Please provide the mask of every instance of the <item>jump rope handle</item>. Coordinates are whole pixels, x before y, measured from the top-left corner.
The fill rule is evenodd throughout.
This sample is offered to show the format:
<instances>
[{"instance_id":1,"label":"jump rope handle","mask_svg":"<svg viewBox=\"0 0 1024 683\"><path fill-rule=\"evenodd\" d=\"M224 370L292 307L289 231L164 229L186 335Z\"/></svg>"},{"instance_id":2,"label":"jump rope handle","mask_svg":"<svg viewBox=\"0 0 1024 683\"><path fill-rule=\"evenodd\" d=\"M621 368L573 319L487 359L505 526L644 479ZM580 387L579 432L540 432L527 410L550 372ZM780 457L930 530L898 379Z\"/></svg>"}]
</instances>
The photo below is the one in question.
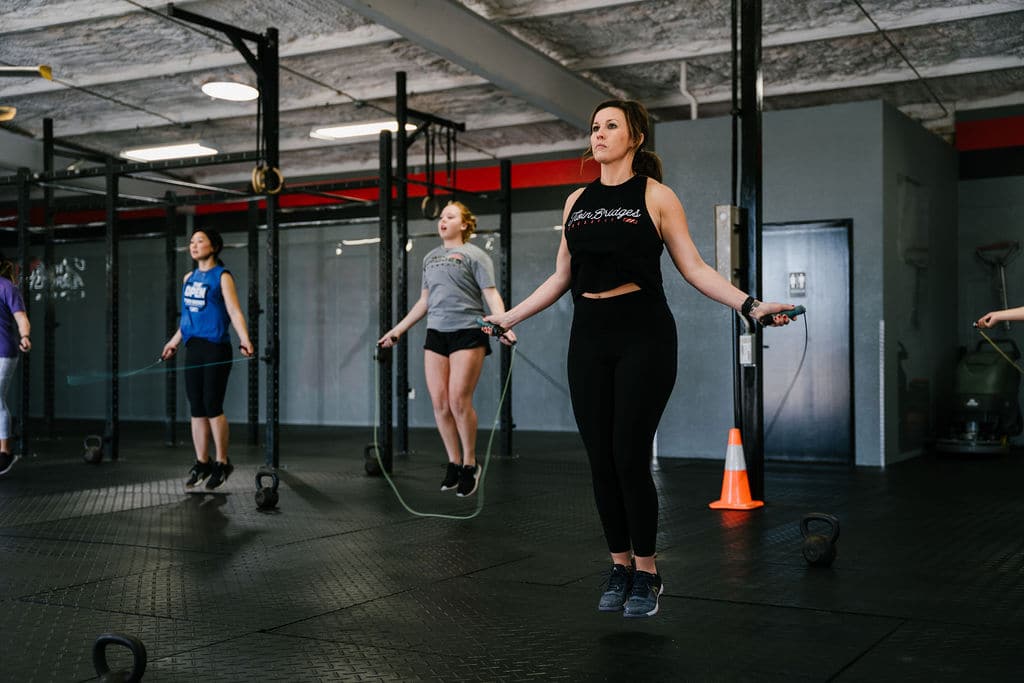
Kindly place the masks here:
<instances>
[{"instance_id":1,"label":"jump rope handle","mask_svg":"<svg viewBox=\"0 0 1024 683\"><path fill-rule=\"evenodd\" d=\"M488 322L479 317L475 319L475 323L481 328L491 328L491 336L500 338L504 336L509 331L495 323ZM515 345L515 341L510 342Z\"/></svg>"},{"instance_id":2,"label":"jump rope handle","mask_svg":"<svg viewBox=\"0 0 1024 683\"><path fill-rule=\"evenodd\" d=\"M771 321L775 315L783 314L793 320L798 316L806 313L806 308L802 305L797 305L796 307L760 318L759 321L768 321L765 326L771 326Z\"/></svg>"}]
</instances>

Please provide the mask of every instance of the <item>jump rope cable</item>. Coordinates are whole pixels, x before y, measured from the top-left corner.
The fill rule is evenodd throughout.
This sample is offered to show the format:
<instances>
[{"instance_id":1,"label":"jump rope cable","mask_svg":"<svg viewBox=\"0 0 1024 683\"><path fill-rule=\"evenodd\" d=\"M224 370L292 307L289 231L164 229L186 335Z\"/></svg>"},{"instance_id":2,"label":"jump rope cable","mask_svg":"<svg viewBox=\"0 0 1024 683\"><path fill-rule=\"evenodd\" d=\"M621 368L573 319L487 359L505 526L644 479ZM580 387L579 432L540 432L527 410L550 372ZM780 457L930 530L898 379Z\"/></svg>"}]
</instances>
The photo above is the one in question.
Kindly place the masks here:
<instances>
[{"instance_id":1,"label":"jump rope cable","mask_svg":"<svg viewBox=\"0 0 1024 683\"><path fill-rule=\"evenodd\" d=\"M126 378L144 374L161 374L177 370L184 370L252 361L256 356L250 357L242 356L229 361L220 361L194 365L178 366L167 366L157 369L153 369L165 361L159 358L156 362L141 368L117 373L117 378ZM67 375L66 381L69 386L78 386L106 381L113 377L113 373L105 372L92 373L73 375Z\"/></svg>"},{"instance_id":2,"label":"jump rope cable","mask_svg":"<svg viewBox=\"0 0 1024 683\"><path fill-rule=\"evenodd\" d=\"M507 394L517 353L516 345L512 345L509 370L504 382L480 471L478 480L477 499L475 510L470 515L454 515L450 514L421 512L414 509L405 501L394 482L383 465L380 455L378 432L380 406L379 359L375 353L374 360L374 369L375 401L373 437L373 446L376 459L381 472L400 503L406 511L415 516L463 521L472 519L479 515L484 505L484 491L485 477L491 455L493 440L500 422L501 409Z\"/></svg>"},{"instance_id":3,"label":"jump rope cable","mask_svg":"<svg viewBox=\"0 0 1024 683\"><path fill-rule=\"evenodd\" d=\"M977 330L986 341L1011 365L1020 373L1024 376L1024 370L999 347L994 340L993 340L979 327L975 326Z\"/></svg>"},{"instance_id":4,"label":"jump rope cable","mask_svg":"<svg viewBox=\"0 0 1024 683\"><path fill-rule=\"evenodd\" d=\"M791 393L800 374L806 358L808 346L808 326L805 312L801 315L804 325L804 339L802 355L795 373L776 410L764 432L766 438L771 432L777 420Z\"/></svg>"}]
</instances>

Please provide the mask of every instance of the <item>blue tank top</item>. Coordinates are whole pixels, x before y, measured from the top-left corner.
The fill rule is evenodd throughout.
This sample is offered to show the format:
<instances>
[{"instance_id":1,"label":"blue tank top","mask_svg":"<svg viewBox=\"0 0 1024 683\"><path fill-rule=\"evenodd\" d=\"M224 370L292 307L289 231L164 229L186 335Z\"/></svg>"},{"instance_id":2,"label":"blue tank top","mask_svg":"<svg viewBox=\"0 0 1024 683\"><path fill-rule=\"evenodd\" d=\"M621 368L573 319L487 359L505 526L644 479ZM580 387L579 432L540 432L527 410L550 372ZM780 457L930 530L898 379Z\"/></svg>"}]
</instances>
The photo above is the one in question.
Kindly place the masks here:
<instances>
[{"instance_id":1,"label":"blue tank top","mask_svg":"<svg viewBox=\"0 0 1024 683\"><path fill-rule=\"evenodd\" d=\"M229 328L230 321L224 300L221 282L222 273L230 273L222 265L218 265L205 272L198 269L192 271L183 287L181 321L180 326L183 344L193 337L203 339L215 343L230 344Z\"/></svg>"},{"instance_id":2,"label":"blue tank top","mask_svg":"<svg viewBox=\"0 0 1024 683\"><path fill-rule=\"evenodd\" d=\"M648 177L637 175L617 186L605 186L598 179L587 186L574 203L564 227L566 242L571 255L571 289L575 300L584 292L603 292L631 282L663 299L664 295L660 262L664 244L647 210L645 199Z\"/></svg>"}]
</instances>

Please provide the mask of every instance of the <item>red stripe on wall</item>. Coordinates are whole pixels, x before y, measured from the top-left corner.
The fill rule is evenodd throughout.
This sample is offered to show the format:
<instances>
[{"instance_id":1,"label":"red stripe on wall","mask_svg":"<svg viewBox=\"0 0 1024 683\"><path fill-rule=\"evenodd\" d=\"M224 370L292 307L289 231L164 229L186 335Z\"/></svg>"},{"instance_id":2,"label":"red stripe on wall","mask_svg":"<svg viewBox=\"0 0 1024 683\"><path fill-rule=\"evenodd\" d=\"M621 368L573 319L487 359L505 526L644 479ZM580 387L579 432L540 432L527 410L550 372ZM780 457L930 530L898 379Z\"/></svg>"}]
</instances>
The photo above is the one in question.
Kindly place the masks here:
<instances>
[{"instance_id":1,"label":"red stripe on wall","mask_svg":"<svg viewBox=\"0 0 1024 683\"><path fill-rule=\"evenodd\" d=\"M578 158L513 164L511 171L512 189L582 185L590 182L599 176L599 165L591 159L583 162ZM496 165L458 169L455 180L458 189L474 192L492 192L500 189L500 167ZM279 206L285 208L345 203L345 199L332 200L321 196L296 193L279 196ZM55 224L98 222L105 220L105 210L91 210L62 213L55 215ZM195 206L196 215L209 215L247 210L247 202L222 202ZM120 217L127 220L164 217L164 209L141 208L137 210L121 212ZM376 202L379 192L375 188L327 192ZM426 196L426 186L409 183L409 196L413 198ZM32 209L30 221L34 226L44 221L42 207L36 206ZM450 186L451 180L442 173L434 172L434 183ZM410 174L413 180L425 180L426 174ZM265 208L265 202L259 201L260 209ZM438 195L449 194L439 190ZM315 190L315 184L310 184L310 188ZM325 186L332 181L324 181Z\"/></svg>"},{"instance_id":2,"label":"red stripe on wall","mask_svg":"<svg viewBox=\"0 0 1024 683\"><path fill-rule=\"evenodd\" d=\"M964 121L956 123L956 147L958 151L980 150L1019 146L1024 146L1024 116L1009 117L970 121Z\"/></svg>"}]
</instances>

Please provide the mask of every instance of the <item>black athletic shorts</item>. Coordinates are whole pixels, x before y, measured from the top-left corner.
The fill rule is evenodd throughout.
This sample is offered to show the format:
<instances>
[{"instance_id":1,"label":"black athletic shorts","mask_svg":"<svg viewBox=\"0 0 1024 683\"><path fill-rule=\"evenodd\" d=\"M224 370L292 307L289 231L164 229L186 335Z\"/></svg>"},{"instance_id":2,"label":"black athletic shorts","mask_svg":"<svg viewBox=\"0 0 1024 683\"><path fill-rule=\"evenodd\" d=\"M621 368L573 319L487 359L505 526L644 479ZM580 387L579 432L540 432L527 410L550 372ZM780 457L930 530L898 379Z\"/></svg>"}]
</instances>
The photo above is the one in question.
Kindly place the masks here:
<instances>
[{"instance_id":1,"label":"black athletic shorts","mask_svg":"<svg viewBox=\"0 0 1024 683\"><path fill-rule=\"evenodd\" d=\"M432 351L441 355L448 356L455 351L480 347L485 347L485 356L492 353L489 336L480 329L476 328L444 332L428 328L423 349Z\"/></svg>"}]
</instances>

